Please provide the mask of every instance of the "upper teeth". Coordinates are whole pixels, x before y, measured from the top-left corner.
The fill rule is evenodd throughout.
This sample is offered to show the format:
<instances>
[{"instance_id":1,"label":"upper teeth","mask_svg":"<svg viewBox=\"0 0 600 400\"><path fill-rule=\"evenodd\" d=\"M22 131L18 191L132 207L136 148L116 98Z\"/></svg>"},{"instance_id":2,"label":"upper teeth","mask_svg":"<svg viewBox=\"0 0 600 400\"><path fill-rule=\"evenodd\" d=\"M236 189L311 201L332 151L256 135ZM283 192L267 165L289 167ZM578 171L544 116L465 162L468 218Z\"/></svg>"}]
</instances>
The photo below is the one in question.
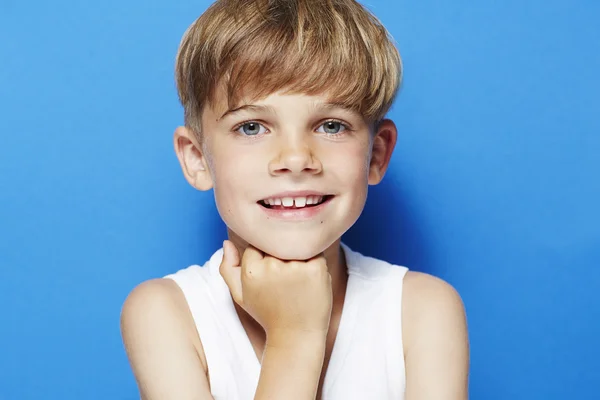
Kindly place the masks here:
<instances>
[{"instance_id":1,"label":"upper teeth","mask_svg":"<svg viewBox=\"0 0 600 400\"><path fill-rule=\"evenodd\" d=\"M324 196L307 196L305 197L298 197L294 198L290 197L278 198L271 198L263 200L264 203L272 206L277 205L282 205L285 207L305 207L306 205L310 205L317 204L321 202Z\"/></svg>"}]
</instances>

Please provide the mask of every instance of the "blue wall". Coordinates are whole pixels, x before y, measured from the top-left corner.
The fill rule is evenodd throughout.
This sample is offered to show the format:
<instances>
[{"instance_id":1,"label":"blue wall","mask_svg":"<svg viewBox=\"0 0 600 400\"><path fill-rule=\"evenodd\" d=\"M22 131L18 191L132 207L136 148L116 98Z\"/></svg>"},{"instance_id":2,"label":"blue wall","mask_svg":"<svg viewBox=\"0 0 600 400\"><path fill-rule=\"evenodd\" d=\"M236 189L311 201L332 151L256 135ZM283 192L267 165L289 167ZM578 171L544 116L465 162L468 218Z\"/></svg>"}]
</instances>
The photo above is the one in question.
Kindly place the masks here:
<instances>
[{"instance_id":1,"label":"blue wall","mask_svg":"<svg viewBox=\"0 0 600 400\"><path fill-rule=\"evenodd\" d=\"M468 1L405 1L369 0L370 8L379 15L397 40L405 63L405 85L392 113L401 134L386 183L372 189L364 215L345 240L359 251L440 276L453 284L463 296L468 313L472 350L471 393L472 399L596 399L600 375L600 303L597 296L600 285L600 77L600 3L590 0ZM0 305L0 399L134 399L138 395L119 336L119 311L127 292L138 283L205 260L220 243L225 231L217 218L211 194L196 192L184 181L172 149L172 131L183 120L173 84L173 60L182 33L209 2L152 0L85 2L0 1Z\"/></svg>"}]
</instances>

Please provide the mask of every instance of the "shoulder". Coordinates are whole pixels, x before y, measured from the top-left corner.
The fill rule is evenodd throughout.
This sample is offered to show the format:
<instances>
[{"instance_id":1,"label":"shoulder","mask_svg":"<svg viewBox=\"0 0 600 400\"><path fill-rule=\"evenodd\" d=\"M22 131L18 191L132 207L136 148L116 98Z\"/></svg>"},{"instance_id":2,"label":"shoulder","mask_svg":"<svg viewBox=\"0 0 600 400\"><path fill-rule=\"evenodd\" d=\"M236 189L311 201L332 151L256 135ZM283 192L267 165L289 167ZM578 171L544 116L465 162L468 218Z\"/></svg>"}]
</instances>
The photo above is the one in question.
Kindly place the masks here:
<instances>
[{"instance_id":1,"label":"shoulder","mask_svg":"<svg viewBox=\"0 0 600 400\"><path fill-rule=\"evenodd\" d=\"M142 282L132 289L125 299L121 312L121 322L134 323L157 319L176 318L193 325L193 320L186 295L190 287L196 289L202 278L203 273L198 273L203 268L193 265L161 278L153 279Z\"/></svg>"},{"instance_id":2,"label":"shoulder","mask_svg":"<svg viewBox=\"0 0 600 400\"><path fill-rule=\"evenodd\" d=\"M144 351L145 346L152 346L158 343L164 343L171 347L187 347L198 355L203 354L201 345L192 316L183 293L175 281L165 278L148 280L136 286L128 295L122 306L120 320L121 332L124 344L133 365L138 359L138 351Z\"/></svg>"},{"instance_id":3,"label":"shoulder","mask_svg":"<svg viewBox=\"0 0 600 400\"><path fill-rule=\"evenodd\" d=\"M137 323L148 323L148 319L155 319L168 318L172 315L184 316L187 307L185 297L175 282L169 279L153 279L141 283L134 288L128 295L123 305L121 312L121 322L126 324L125 328Z\"/></svg>"},{"instance_id":4,"label":"shoulder","mask_svg":"<svg viewBox=\"0 0 600 400\"><path fill-rule=\"evenodd\" d=\"M425 273L408 271L405 276L403 286L402 311L406 336L410 339L414 336L422 336L422 332L417 331L443 327L447 328L460 326L466 323L465 309L461 297L452 285L441 279Z\"/></svg>"},{"instance_id":5,"label":"shoulder","mask_svg":"<svg viewBox=\"0 0 600 400\"><path fill-rule=\"evenodd\" d=\"M441 279L431 275L424 273L412 271L408 271L404 277L403 290L403 294L408 310L430 313L435 313L441 311L445 312L450 311L462 313L464 309L462 300L459 294L452 285Z\"/></svg>"}]
</instances>

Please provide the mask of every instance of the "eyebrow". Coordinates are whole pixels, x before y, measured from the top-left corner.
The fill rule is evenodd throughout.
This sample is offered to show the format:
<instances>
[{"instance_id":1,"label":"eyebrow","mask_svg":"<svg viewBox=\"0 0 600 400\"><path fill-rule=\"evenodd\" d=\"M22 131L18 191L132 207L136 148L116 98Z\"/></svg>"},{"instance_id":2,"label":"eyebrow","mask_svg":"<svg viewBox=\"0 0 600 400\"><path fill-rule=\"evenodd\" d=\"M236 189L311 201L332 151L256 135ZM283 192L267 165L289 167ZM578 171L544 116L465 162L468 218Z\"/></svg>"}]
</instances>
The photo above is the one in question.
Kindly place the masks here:
<instances>
[{"instance_id":1,"label":"eyebrow","mask_svg":"<svg viewBox=\"0 0 600 400\"><path fill-rule=\"evenodd\" d=\"M217 121L221 120L227 116L243 111L257 112L261 112L273 114L277 114L276 110L272 106L264 105L246 104L226 111ZM317 102L310 103L313 110L329 110L339 109L355 114L359 114L356 110L341 103Z\"/></svg>"},{"instance_id":2,"label":"eyebrow","mask_svg":"<svg viewBox=\"0 0 600 400\"><path fill-rule=\"evenodd\" d=\"M312 109L313 108L323 108L327 110L330 110L336 108L340 108L346 110L350 110L350 108L345 106L341 103L323 103L319 101L316 101L311 104Z\"/></svg>"},{"instance_id":3,"label":"eyebrow","mask_svg":"<svg viewBox=\"0 0 600 400\"><path fill-rule=\"evenodd\" d=\"M264 112L272 114L276 114L276 110L271 106L263 105L246 104L226 111L217 121L221 120L227 116L233 114L237 113L241 111L245 111Z\"/></svg>"},{"instance_id":4,"label":"eyebrow","mask_svg":"<svg viewBox=\"0 0 600 400\"><path fill-rule=\"evenodd\" d=\"M324 102L313 102L311 105L312 108L316 110L323 109L328 111L333 110L341 110L349 112L355 114L359 114L358 111L352 108L341 103Z\"/></svg>"}]
</instances>

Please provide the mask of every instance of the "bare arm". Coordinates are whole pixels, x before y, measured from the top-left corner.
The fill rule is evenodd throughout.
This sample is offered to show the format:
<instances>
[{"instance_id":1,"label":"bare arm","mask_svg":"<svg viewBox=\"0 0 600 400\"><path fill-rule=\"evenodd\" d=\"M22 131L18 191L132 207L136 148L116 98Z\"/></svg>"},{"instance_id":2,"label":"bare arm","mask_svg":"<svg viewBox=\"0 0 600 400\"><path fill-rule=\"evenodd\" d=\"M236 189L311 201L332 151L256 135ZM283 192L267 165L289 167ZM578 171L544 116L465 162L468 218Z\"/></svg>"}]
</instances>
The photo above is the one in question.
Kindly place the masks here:
<instances>
[{"instance_id":1,"label":"bare arm","mask_svg":"<svg viewBox=\"0 0 600 400\"><path fill-rule=\"evenodd\" d=\"M143 400L213 400L209 388L209 383L192 336L193 328L190 324L192 320L184 297L174 282L163 278L142 283L130 293L123 306L121 316L121 332L126 351Z\"/></svg>"},{"instance_id":2,"label":"bare arm","mask_svg":"<svg viewBox=\"0 0 600 400\"><path fill-rule=\"evenodd\" d=\"M265 254L251 246L245 248L241 260L238 250L231 241L224 241L224 254L220 267L220 273L228 286L233 300L263 327L267 338L255 400L313 400L317 397L318 385L324 359L327 333L329 329L332 307L332 291L331 278L323 253L305 261L283 261Z\"/></svg>"},{"instance_id":3,"label":"bare arm","mask_svg":"<svg viewBox=\"0 0 600 400\"><path fill-rule=\"evenodd\" d=\"M279 335L271 335L267 340L262 362L261 372L255 400L279 399L294 400L313 400L317 397L318 384L324 359L326 342L326 334L309 334L301 335L283 333Z\"/></svg>"},{"instance_id":4,"label":"bare arm","mask_svg":"<svg viewBox=\"0 0 600 400\"><path fill-rule=\"evenodd\" d=\"M174 282L163 278L143 283L133 290L124 303L121 315L121 332L126 351L143 400L212 400L207 374L199 355L203 350L200 341L195 338L195 327L184 297ZM272 334L267 341L263 356L260 376L255 399L315 400L325 352L325 335L317 334L294 335L283 333Z\"/></svg>"},{"instance_id":5,"label":"bare arm","mask_svg":"<svg viewBox=\"0 0 600 400\"><path fill-rule=\"evenodd\" d=\"M406 400L468 400L469 346L466 319L462 300L456 291L447 283L429 275L412 272L405 280L403 303L403 335L405 339L405 353L407 382L406 391Z\"/></svg>"}]
</instances>

